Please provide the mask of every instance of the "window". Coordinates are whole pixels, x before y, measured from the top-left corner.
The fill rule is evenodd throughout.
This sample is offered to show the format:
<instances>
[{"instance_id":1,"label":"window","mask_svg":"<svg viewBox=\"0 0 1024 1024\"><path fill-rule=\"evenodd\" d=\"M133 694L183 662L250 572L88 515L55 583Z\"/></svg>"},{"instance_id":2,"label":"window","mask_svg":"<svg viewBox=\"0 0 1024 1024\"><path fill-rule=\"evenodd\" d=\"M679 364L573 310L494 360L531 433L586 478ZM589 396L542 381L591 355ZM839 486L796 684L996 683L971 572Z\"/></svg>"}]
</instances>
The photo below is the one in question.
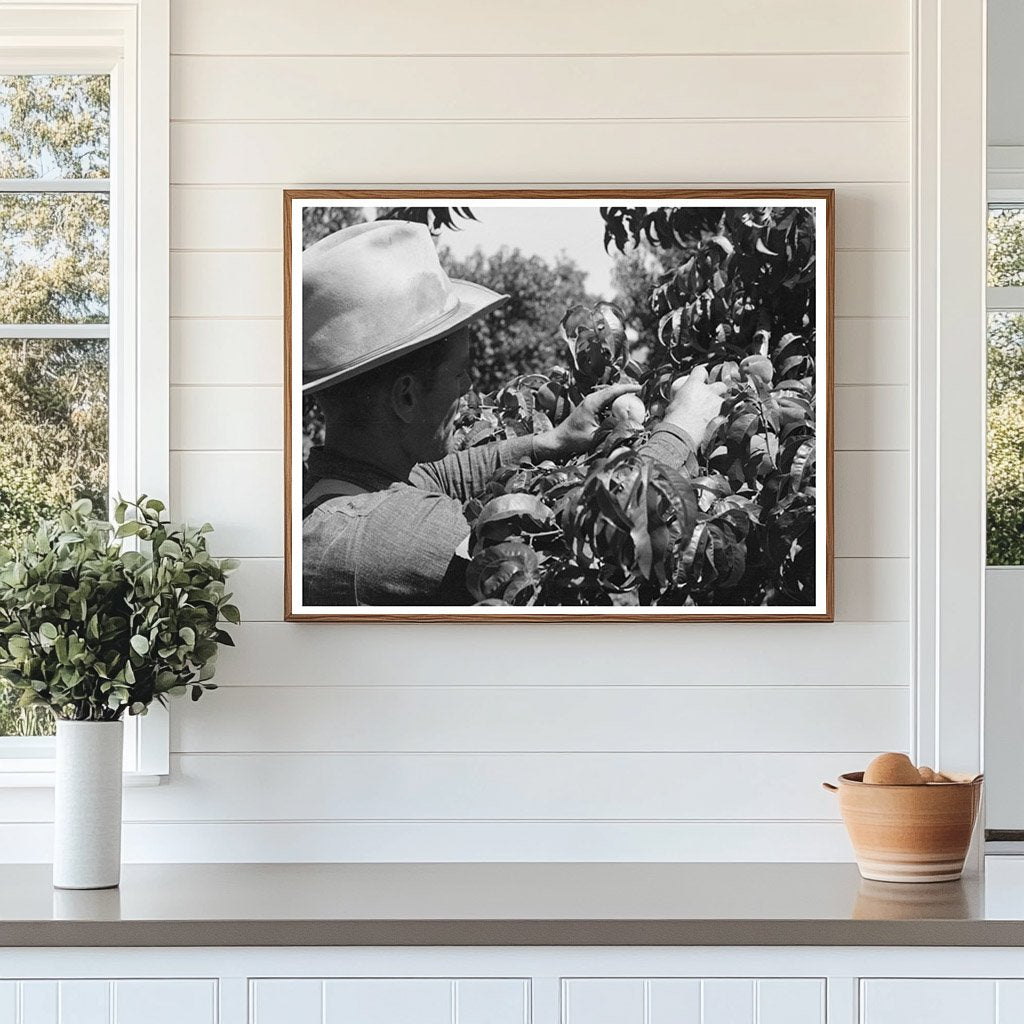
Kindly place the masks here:
<instances>
[{"instance_id":1,"label":"window","mask_svg":"<svg viewBox=\"0 0 1024 1024\"><path fill-rule=\"evenodd\" d=\"M987 501L987 563L991 566L1024 566L1024 208L1023 204L990 206L988 223L988 432Z\"/></svg>"},{"instance_id":2,"label":"window","mask_svg":"<svg viewBox=\"0 0 1024 1024\"><path fill-rule=\"evenodd\" d=\"M124 0L120 3L26 0L0 9L0 544L73 497L86 496L104 513L113 494L168 496L168 81L169 71L168 0ZM46 784L52 771L52 728L47 716L25 716L0 683L0 784ZM150 775L167 773L167 717L157 709L146 717L127 720L125 770Z\"/></svg>"},{"instance_id":3,"label":"window","mask_svg":"<svg viewBox=\"0 0 1024 1024\"><path fill-rule=\"evenodd\" d=\"M11 543L41 516L50 517L75 498L89 497L100 515L108 509L108 481L110 161L110 75L9 75L0 77L0 257L0 543ZM50 735L53 730L51 715L19 709L10 689L0 684L0 736Z\"/></svg>"}]
</instances>

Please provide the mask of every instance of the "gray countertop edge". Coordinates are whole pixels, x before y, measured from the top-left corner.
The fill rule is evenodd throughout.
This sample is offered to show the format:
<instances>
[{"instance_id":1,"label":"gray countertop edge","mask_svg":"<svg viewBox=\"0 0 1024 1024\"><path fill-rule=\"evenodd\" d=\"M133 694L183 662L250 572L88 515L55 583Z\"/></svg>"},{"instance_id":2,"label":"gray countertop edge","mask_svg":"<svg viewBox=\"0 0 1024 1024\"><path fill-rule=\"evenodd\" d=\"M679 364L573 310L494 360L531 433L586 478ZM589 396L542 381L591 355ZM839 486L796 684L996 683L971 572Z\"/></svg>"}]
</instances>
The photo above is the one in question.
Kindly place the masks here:
<instances>
[{"instance_id":1,"label":"gray countertop edge","mask_svg":"<svg viewBox=\"0 0 1024 1024\"><path fill-rule=\"evenodd\" d=\"M517 946L933 946L1011 947L1024 945L1024 921L932 920L589 920L391 920L383 921L255 920L189 921L10 921L0 924L0 947L180 947Z\"/></svg>"}]
</instances>

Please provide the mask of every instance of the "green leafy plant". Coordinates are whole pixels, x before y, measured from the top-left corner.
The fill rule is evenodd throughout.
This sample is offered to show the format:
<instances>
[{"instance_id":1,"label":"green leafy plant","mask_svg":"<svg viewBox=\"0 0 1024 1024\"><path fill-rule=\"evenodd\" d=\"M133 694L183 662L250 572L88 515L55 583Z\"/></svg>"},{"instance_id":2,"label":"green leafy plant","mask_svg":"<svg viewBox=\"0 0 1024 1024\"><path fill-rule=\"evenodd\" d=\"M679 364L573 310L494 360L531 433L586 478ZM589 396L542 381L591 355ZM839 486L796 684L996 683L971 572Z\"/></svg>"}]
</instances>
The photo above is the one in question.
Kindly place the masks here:
<instances>
[{"instance_id":1,"label":"green leafy plant","mask_svg":"<svg viewBox=\"0 0 1024 1024\"><path fill-rule=\"evenodd\" d=\"M560 423L586 395L609 384L632 381L642 386L641 394L614 403L591 451L563 464L503 466L464 510L473 528L466 585L478 603L490 605L808 605L815 601L816 426L815 377L815 222L810 208L603 208L606 246L627 254L642 246L663 273L650 279L649 316L632 318L645 331L631 344L625 314L613 303L568 307L559 328L565 364L513 378L492 393L466 395L453 436L457 449L542 431ZM697 366L707 367L709 379L728 385L722 408L682 470L653 463L636 455L662 417L676 382Z\"/></svg>"},{"instance_id":2,"label":"green leafy plant","mask_svg":"<svg viewBox=\"0 0 1024 1024\"><path fill-rule=\"evenodd\" d=\"M195 701L211 684L219 645L234 645L231 637L221 626L223 621L238 624L240 615L225 587L227 574L239 565L236 560L212 558L206 545L209 523L196 528L174 525L165 520L163 502L144 496L135 501L118 501L112 524L92 517L92 504L83 498L8 549L0 549L0 677L20 693L20 706L30 709L48 707L56 717L70 720L116 721L126 713L143 715L154 700L166 706L168 696L189 693ZM128 538L138 538L141 550L126 549Z\"/></svg>"}]
</instances>

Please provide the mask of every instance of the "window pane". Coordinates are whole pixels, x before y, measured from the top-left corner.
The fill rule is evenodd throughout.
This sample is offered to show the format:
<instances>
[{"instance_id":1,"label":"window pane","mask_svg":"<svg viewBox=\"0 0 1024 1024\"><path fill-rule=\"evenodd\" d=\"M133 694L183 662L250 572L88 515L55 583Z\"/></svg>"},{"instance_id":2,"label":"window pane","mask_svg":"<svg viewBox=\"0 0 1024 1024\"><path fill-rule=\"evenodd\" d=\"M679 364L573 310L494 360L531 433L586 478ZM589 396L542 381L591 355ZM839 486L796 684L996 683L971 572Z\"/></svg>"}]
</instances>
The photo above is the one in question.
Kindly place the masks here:
<instances>
[{"instance_id":1,"label":"window pane","mask_svg":"<svg viewBox=\"0 0 1024 1024\"><path fill-rule=\"evenodd\" d=\"M0 178L109 178L110 124L110 81L107 75L0 75Z\"/></svg>"},{"instance_id":2,"label":"window pane","mask_svg":"<svg viewBox=\"0 0 1024 1024\"><path fill-rule=\"evenodd\" d=\"M91 500L98 515L106 515L108 478L108 340L0 339L0 543L7 544L22 532L33 527L38 516L47 515L83 496Z\"/></svg>"},{"instance_id":3,"label":"window pane","mask_svg":"<svg viewBox=\"0 0 1024 1024\"><path fill-rule=\"evenodd\" d=\"M993 207L989 209L988 226L988 285L994 287L1024 286L1024 207Z\"/></svg>"},{"instance_id":4,"label":"window pane","mask_svg":"<svg viewBox=\"0 0 1024 1024\"><path fill-rule=\"evenodd\" d=\"M55 736L55 722L51 713L45 708L22 709L18 705L20 693L5 683L0 682L0 737ZM14 756L19 756L17 751L13 751Z\"/></svg>"},{"instance_id":5,"label":"window pane","mask_svg":"<svg viewBox=\"0 0 1024 1024\"><path fill-rule=\"evenodd\" d=\"M1024 314L993 313L988 316L988 449L987 482L987 560L989 565L1024 565Z\"/></svg>"},{"instance_id":6,"label":"window pane","mask_svg":"<svg viewBox=\"0 0 1024 1024\"><path fill-rule=\"evenodd\" d=\"M99 516L106 516L108 480L108 344L106 340L0 340L0 544L8 545L34 526L39 517L49 517L80 496L90 498ZM50 715L18 710L16 694L0 682L0 735L48 735L51 731Z\"/></svg>"},{"instance_id":7,"label":"window pane","mask_svg":"<svg viewBox=\"0 0 1024 1024\"><path fill-rule=\"evenodd\" d=\"M0 323L24 324L73 323L104 323L108 320L109 288L109 196L104 193L0 193L0 224L4 225L0 245Z\"/></svg>"}]
</instances>

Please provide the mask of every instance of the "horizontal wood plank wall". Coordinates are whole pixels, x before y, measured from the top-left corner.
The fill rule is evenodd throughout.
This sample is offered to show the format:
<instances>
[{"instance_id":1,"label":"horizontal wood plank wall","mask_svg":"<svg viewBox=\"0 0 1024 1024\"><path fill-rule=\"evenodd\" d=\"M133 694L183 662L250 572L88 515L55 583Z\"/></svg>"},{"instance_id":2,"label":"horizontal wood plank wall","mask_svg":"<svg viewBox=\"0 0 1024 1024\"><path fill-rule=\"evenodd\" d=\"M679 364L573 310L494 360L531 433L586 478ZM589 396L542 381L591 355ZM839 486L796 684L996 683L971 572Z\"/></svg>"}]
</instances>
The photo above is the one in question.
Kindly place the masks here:
<instances>
[{"instance_id":1,"label":"horizontal wood plank wall","mask_svg":"<svg viewBox=\"0 0 1024 1024\"><path fill-rule=\"evenodd\" d=\"M223 689L174 712L170 785L127 792L126 856L134 860L530 859L847 859L850 853L832 800L818 781L862 766L878 750L908 748L910 732L911 377L910 0L655 2L526 2L485 11L469 0L346 5L329 0L172 0L172 497L174 514L215 521L217 550L244 558L235 589L245 620L217 675ZM280 189L316 185L655 184L837 187L836 474L837 623L776 625L359 626L281 623L282 539ZM13 791L0 810L0 857L47 847L50 794Z\"/></svg>"}]
</instances>

